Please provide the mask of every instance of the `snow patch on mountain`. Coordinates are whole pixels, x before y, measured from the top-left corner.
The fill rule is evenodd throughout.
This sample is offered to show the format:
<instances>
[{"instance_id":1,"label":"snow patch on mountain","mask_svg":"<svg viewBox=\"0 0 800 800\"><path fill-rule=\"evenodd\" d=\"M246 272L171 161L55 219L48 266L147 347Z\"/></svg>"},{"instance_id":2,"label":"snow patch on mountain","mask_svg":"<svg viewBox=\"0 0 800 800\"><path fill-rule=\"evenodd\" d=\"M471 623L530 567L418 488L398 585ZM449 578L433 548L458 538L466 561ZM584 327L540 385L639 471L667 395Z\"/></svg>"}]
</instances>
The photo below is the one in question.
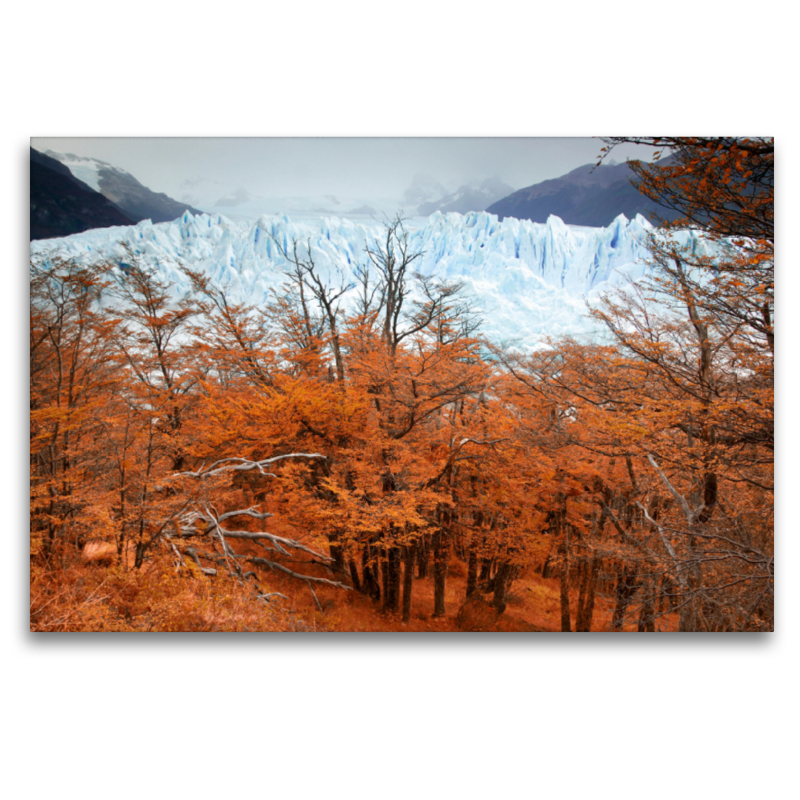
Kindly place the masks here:
<instances>
[{"instance_id":1,"label":"snow patch on mountain","mask_svg":"<svg viewBox=\"0 0 800 800\"><path fill-rule=\"evenodd\" d=\"M45 154L59 161L70 170L73 175L91 187L96 191L101 192L99 183L101 169L121 171L107 163L91 158L68 153L60 153L50 150L44 150Z\"/></svg>"}]
</instances>

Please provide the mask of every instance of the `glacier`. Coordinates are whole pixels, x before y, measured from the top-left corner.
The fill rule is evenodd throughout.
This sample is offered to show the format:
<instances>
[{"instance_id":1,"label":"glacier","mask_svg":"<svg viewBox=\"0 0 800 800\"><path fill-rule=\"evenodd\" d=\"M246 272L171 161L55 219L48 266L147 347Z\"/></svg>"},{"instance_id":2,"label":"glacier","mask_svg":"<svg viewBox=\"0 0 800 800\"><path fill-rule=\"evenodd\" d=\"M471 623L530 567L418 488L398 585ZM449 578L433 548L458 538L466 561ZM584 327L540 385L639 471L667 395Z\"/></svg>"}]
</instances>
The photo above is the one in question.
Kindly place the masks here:
<instances>
[{"instance_id":1,"label":"glacier","mask_svg":"<svg viewBox=\"0 0 800 800\"><path fill-rule=\"evenodd\" d=\"M587 341L602 339L602 331L586 311L610 289L644 277L648 261L647 236L654 228L639 214L632 221L621 215L607 228L582 228L568 225L553 215L543 224L477 212L464 214L436 212L426 219L412 219L406 223L411 249L424 253L414 264L416 272L448 281L460 281L484 320L483 333L494 342L528 349L538 346L548 337L570 336ZM58 257L86 264L108 262L119 267L116 279L124 281L124 268L131 254L172 285L175 298L187 295L191 286L181 266L204 271L217 287L225 291L231 301L262 305L286 283L288 263L280 251L296 240L309 247L319 269L333 285L352 283L357 268L366 265L365 247L380 241L386 229L380 222L331 217L262 216L256 219L234 220L219 214L194 216L187 211L175 222L154 224L147 219L134 226L97 229L59 239L31 241L31 261L47 263ZM354 303L355 294L343 297L345 310Z\"/></svg>"}]
</instances>

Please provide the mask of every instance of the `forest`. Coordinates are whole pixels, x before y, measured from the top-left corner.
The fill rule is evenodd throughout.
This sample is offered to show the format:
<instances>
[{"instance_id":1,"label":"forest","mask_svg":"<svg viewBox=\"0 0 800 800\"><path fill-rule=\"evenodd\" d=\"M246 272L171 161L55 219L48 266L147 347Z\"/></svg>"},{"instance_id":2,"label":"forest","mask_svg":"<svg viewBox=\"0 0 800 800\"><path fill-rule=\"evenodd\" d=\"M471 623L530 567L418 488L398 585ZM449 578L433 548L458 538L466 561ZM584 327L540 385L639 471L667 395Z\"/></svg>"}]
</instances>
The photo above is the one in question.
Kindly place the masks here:
<instances>
[{"instance_id":1,"label":"forest","mask_svg":"<svg viewBox=\"0 0 800 800\"><path fill-rule=\"evenodd\" d=\"M63 260L30 263L30 626L33 631L558 631L699 632L774 630L774 142L768 138L633 137L604 140L603 158L622 142L651 145L655 160L633 164L640 190L679 218L655 230L649 278L608 297L593 313L609 334L603 345L556 339L533 351L506 350L481 337L480 315L458 285L418 275L404 221L396 217L362 255L355 311L343 311L342 296L354 288L328 281L305 242L278 243L291 267L284 288L265 308L233 304L203 273L187 270L194 292L177 303L167 286L131 253L125 264L87 266ZM707 247L688 246L686 228Z\"/></svg>"}]
</instances>

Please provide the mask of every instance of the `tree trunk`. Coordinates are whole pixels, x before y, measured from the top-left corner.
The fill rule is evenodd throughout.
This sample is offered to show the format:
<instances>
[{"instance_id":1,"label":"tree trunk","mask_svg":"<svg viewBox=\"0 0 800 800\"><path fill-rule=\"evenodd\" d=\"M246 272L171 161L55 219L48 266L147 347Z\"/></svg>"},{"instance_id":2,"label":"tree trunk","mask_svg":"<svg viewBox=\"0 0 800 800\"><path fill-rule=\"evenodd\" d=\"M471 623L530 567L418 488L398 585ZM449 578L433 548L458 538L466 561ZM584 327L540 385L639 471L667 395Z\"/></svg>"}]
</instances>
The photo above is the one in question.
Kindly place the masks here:
<instances>
[{"instance_id":1,"label":"tree trunk","mask_svg":"<svg viewBox=\"0 0 800 800\"><path fill-rule=\"evenodd\" d=\"M117 563L127 568L126 558L125 560L123 556L125 549L126 535L124 524L117 540Z\"/></svg>"},{"instance_id":2,"label":"tree trunk","mask_svg":"<svg viewBox=\"0 0 800 800\"><path fill-rule=\"evenodd\" d=\"M571 542L570 538L571 530L571 525L566 522L566 497L563 498L563 509L559 515L559 526L563 532L564 537L562 547L563 558L560 579L561 632L571 632L571 617L569 597L570 563L569 563L571 547Z\"/></svg>"},{"instance_id":3,"label":"tree trunk","mask_svg":"<svg viewBox=\"0 0 800 800\"><path fill-rule=\"evenodd\" d=\"M655 632L655 594L654 579L648 579L643 586L643 595L638 622L637 630L640 632Z\"/></svg>"},{"instance_id":4,"label":"tree trunk","mask_svg":"<svg viewBox=\"0 0 800 800\"><path fill-rule=\"evenodd\" d=\"M352 557L348 559L348 565L352 582L355 590L361 592L362 588L361 582L359 576L357 565L354 559Z\"/></svg>"},{"instance_id":5,"label":"tree trunk","mask_svg":"<svg viewBox=\"0 0 800 800\"><path fill-rule=\"evenodd\" d=\"M696 542L694 537L689 538L689 565L686 571L686 576L688 587L684 587L681 593L681 607L679 621L679 632L693 632L698 630L698 591L702 583L702 573L697 561Z\"/></svg>"},{"instance_id":6,"label":"tree trunk","mask_svg":"<svg viewBox=\"0 0 800 800\"><path fill-rule=\"evenodd\" d=\"M667 608L671 611L674 611L676 607L675 587L674 583L668 574L664 574L662 578L659 593L658 609L659 613L663 613Z\"/></svg>"},{"instance_id":7,"label":"tree trunk","mask_svg":"<svg viewBox=\"0 0 800 800\"><path fill-rule=\"evenodd\" d=\"M466 593L466 598L468 598L477 590L478 580L478 566L477 543L474 538L470 544L468 566L468 571Z\"/></svg>"},{"instance_id":8,"label":"tree trunk","mask_svg":"<svg viewBox=\"0 0 800 800\"><path fill-rule=\"evenodd\" d=\"M507 600L510 572L510 566L507 562L503 562L499 567L495 580L495 585L492 605L500 615L504 612L507 606Z\"/></svg>"},{"instance_id":9,"label":"tree trunk","mask_svg":"<svg viewBox=\"0 0 800 800\"><path fill-rule=\"evenodd\" d=\"M428 576L428 571L430 547L430 537L427 535L421 537L417 544L417 565L418 573L417 577L420 579L426 579Z\"/></svg>"},{"instance_id":10,"label":"tree trunk","mask_svg":"<svg viewBox=\"0 0 800 800\"><path fill-rule=\"evenodd\" d=\"M331 566L335 572L341 574L345 572L345 565L343 552L341 547L336 542L338 538L338 534L334 533L327 535L330 555L333 561Z\"/></svg>"},{"instance_id":11,"label":"tree trunk","mask_svg":"<svg viewBox=\"0 0 800 800\"><path fill-rule=\"evenodd\" d=\"M402 611L402 621L407 624L410 620L412 600L413 578L414 565L416 552L416 545L412 544L405 547L404 558L403 592Z\"/></svg>"},{"instance_id":12,"label":"tree trunk","mask_svg":"<svg viewBox=\"0 0 800 800\"><path fill-rule=\"evenodd\" d=\"M362 592L372 597L374 600L379 601L381 595L379 582L376 574L376 570L375 566L370 564L373 547L367 544L362 552L362 573L363 577L362 586Z\"/></svg>"},{"instance_id":13,"label":"tree trunk","mask_svg":"<svg viewBox=\"0 0 800 800\"><path fill-rule=\"evenodd\" d=\"M550 579L552 572L552 550L548 554L542 567L541 573L542 579Z\"/></svg>"},{"instance_id":14,"label":"tree trunk","mask_svg":"<svg viewBox=\"0 0 800 800\"><path fill-rule=\"evenodd\" d=\"M585 571L581 585L578 606L575 630L582 632L589 632L591 627L595 597L595 591L600 559L596 554L594 554L588 567Z\"/></svg>"},{"instance_id":15,"label":"tree trunk","mask_svg":"<svg viewBox=\"0 0 800 800\"><path fill-rule=\"evenodd\" d=\"M571 619L569 595L569 564L567 560L567 549L565 544L563 548L564 552L564 558L560 574L560 597L561 619L561 628L562 632L571 632Z\"/></svg>"},{"instance_id":16,"label":"tree trunk","mask_svg":"<svg viewBox=\"0 0 800 800\"><path fill-rule=\"evenodd\" d=\"M696 599L691 590L684 590L681 594L681 606L679 618L679 626L678 630L681 632L693 632L697 630Z\"/></svg>"},{"instance_id":17,"label":"tree trunk","mask_svg":"<svg viewBox=\"0 0 800 800\"><path fill-rule=\"evenodd\" d=\"M617 601L612 621L612 631L622 631L625 612L630 600L636 589L636 572L634 567L626 565L618 577L616 593Z\"/></svg>"},{"instance_id":18,"label":"tree trunk","mask_svg":"<svg viewBox=\"0 0 800 800\"><path fill-rule=\"evenodd\" d=\"M381 554L380 562L381 570L381 574L379 580L382 584L383 601L382 610L387 610L390 602L390 591L389 582L390 584L388 565L388 555L385 550Z\"/></svg>"},{"instance_id":19,"label":"tree trunk","mask_svg":"<svg viewBox=\"0 0 800 800\"><path fill-rule=\"evenodd\" d=\"M433 567L434 575L434 608L433 617L445 616L445 597L448 551L448 538L446 529L441 528L433 536L434 563Z\"/></svg>"},{"instance_id":20,"label":"tree trunk","mask_svg":"<svg viewBox=\"0 0 800 800\"><path fill-rule=\"evenodd\" d=\"M144 542L138 542L136 546L135 555L135 561L134 565L137 570L142 566L147 547Z\"/></svg>"},{"instance_id":21,"label":"tree trunk","mask_svg":"<svg viewBox=\"0 0 800 800\"><path fill-rule=\"evenodd\" d=\"M384 610L390 612L395 612L399 611L400 599L400 553L398 547L389 547L387 551L387 557L384 567Z\"/></svg>"}]
</instances>

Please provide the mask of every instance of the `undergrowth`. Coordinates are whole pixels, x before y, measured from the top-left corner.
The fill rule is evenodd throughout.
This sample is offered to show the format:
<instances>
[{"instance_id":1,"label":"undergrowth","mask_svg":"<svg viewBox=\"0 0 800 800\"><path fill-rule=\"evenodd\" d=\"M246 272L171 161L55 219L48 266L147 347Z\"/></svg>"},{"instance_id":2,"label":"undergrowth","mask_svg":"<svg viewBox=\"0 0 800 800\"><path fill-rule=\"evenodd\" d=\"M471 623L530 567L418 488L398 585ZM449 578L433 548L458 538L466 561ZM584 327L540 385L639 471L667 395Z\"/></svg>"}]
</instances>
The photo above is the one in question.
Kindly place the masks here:
<instances>
[{"instance_id":1,"label":"undergrowth","mask_svg":"<svg viewBox=\"0 0 800 800\"><path fill-rule=\"evenodd\" d=\"M130 569L119 566L104 567L77 563L65 568L31 564L30 631L158 631L162 632L263 631L300 631L319 630L319 625L307 623L290 610L280 606L280 598L258 599L253 586L222 575L211 579L195 576L185 570L177 571L167 558L159 558L140 569Z\"/></svg>"}]
</instances>

